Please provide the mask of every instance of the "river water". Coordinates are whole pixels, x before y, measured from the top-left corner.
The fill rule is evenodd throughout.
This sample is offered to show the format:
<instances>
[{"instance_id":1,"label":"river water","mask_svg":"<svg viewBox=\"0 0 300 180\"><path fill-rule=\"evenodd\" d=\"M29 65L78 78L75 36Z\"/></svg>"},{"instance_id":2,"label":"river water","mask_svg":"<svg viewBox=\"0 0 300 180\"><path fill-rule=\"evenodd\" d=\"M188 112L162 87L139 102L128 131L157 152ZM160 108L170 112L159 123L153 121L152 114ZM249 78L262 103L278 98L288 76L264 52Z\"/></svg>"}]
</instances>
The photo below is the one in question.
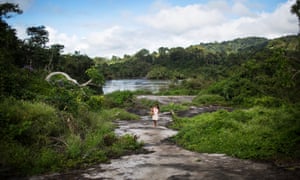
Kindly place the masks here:
<instances>
[{"instance_id":1,"label":"river water","mask_svg":"<svg viewBox=\"0 0 300 180\"><path fill-rule=\"evenodd\" d=\"M119 80L110 80L106 81L105 86L104 84L103 90L104 94L107 94L116 91L123 91L127 90L131 91L140 90L148 90L152 92L152 93L156 93L162 88L166 88L170 82L171 81L165 80L157 80L139 79L123 79Z\"/></svg>"}]
</instances>

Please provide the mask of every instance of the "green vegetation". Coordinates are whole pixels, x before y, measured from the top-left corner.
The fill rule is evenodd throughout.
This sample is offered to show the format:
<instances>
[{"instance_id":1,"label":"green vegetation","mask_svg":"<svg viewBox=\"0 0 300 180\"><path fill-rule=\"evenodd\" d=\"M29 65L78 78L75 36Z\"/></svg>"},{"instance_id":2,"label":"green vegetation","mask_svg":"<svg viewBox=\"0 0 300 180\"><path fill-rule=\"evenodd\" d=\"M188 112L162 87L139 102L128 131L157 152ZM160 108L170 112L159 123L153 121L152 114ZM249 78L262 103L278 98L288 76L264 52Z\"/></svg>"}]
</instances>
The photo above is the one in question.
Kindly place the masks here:
<instances>
[{"instance_id":1,"label":"green vegetation","mask_svg":"<svg viewBox=\"0 0 300 180\"><path fill-rule=\"evenodd\" d=\"M100 66L96 66L94 61L86 55L80 55L78 51L73 55L60 55L64 45L56 45L46 46L48 39L48 33L43 26L31 27L26 30L29 36L27 41L22 41L17 38L15 31L5 22L5 18L9 18L11 13L21 13L17 5L5 3L0 5L0 81L0 159L1 178L24 176L49 172L59 172L74 168L85 167L95 163L106 162L113 158L140 150L142 146L133 136L118 136L114 134L115 126L113 120L138 120L138 116L117 107L132 101L133 96L125 92L112 97L101 94L104 78ZM48 82L44 79L52 71L63 71L79 82L73 82L60 75L55 75ZM83 86L76 85L85 82L90 79L90 83Z\"/></svg>"},{"instance_id":2,"label":"green vegetation","mask_svg":"<svg viewBox=\"0 0 300 180\"><path fill-rule=\"evenodd\" d=\"M179 104L171 103L170 104L161 106L160 109L161 112L166 112L177 111L186 110L190 107L188 106L183 104Z\"/></svg>"},{"instance_id":3,"label":"green vegetation","mask_svg":"<svg viewBox=\"0 0 300 180\"><path fill-rule=\"evenodd\" d=\"M198 105L210 105L214 104L219 105L226 105L230 102L226 102L224 97L221 96L216 94L202 94L197 96L195 97L197 98L193 99L193 103L194 103Z\"/></svg>"},{"instance_id":4,"label":"green vegetation","mask_svg":"<svg viewBox=\"0 0 300 180\"><path fill-rule=\"evenodd\" d=\"M1 165L12 168L14 175L35 174L45 172L54 171L53 172L68 168L72 168L87 165L96 162L105 162L112 158L140 149L142 144L136 142L135 138L130 136L122 137L117 137L113 132L114 129L113 120L136 120L140 118L136 115L131 114L121 109L104 109L96 112L90 111L83 105L78 107L77 113L71 113L59 110L53 106L40 102L33 102L11 99L6 98L0 105L1 123L1 149L0 154L3 158L1 160Z\"/></svg>"},{"instance_id":5,"label":"green vegetation","mask_svg":"<svg viewBox=\"0 0 300 180\"><path fill-rule=\"evenodd\" d=\"M238 66L234 65L232 71L227 71L228 75L204 89L200 90L193 103L197 105L209 105L213 104L226 106L230 105L236 109L232 112L228 112L223 110L212 113L207 113L190 118L181 118L174 116L174 122L173 127L179 130L179 134L174 137L174 141L179 144L188 149L200 152L215 153L222 153L241 158L266 160L275 161L296 161L299 159L300 125L299 117L300 113L298 91L300 87L300 80L297 74L300 67L299 61L295 57L299 57L299 52L295 46L286 45L291 42L298 46L295 40L300 37L294 38L288 37L284 40L281 38L271 41L272 49L263 49L248 57L246 61L242 63ZM277 48L273 44L282 44Z\"/></svg>"},{"instance_id":6,"label":"green vegetation","mask_svg":"<svg viewBox=\"0 0 300 180\"><path fill-rule=\"evenodd\" d=\"M11 28L5 21L13 13L23 13L16 4L2 3L0 7L0 133L0 159L1 177L5 178L14 175L24 176L48 172L56 172L90 165L99 162L107 162L111 158L137 151L143 146L133 137L128 135L120 137L114 134L114 120L138 120L139 116L129 113L125 110L135 107L147 108L157 102L143 100L137 103L134 98L135 94L152 93L143 91L134 92L126 91L119 91L103 95L102 88L106 79L134 78L168 79L173 81L169 88L159 93L165 95L197 95L192 104L197 106L212 105L233 106L233 112L221 111L199 115L191 118L178 118L175 113L173 127L180 131L173 139L179 144L189 149L201 152L222 153L242 158L273 160L299 160L300 128L300 96L299 92L300 86L300 39L299 35L282 37L270 40L263 38L252 37L217 43L203 43L185 48L179 47L170 48L160 47L156 53L142 49L132 56L126 55L122 58L114 56L109 60L98 57L93 59L78 52L71 54L62 54L63 45L57 44L47 46L48 34L44 26L31 27L27 28L28 39L22 40L17 38L15 29ZM187 103L180 105L172 103L161 107L162 111L179 111L188 109ZM48 74L57 71L65 72L79 83L73 82L60 75L53 76L48 83L45 79ZM299 0L291 10L299 17ZM89 81L83 86L76 85Z\"/></svg>"},{"instance_id":7,"label":"green vegetation","mask_svg":"<svg viewBox=\"0 0 300 180\"><path fill-rule=\"evenodd\" d=\"M299 111L291 107L269 108L260 106L256 106L246 110L236 110L232 112L229 112L222 110L212 113L207 113L190 118L175 118L174 128L176 128L180 130L174 139L179 144L187 148L194 151L212 153L223 153L232 156L249 159L280 160L291 160L300 158L299 143L300 139L299 134L300 130Z\"/></svg>"}]
</instances>

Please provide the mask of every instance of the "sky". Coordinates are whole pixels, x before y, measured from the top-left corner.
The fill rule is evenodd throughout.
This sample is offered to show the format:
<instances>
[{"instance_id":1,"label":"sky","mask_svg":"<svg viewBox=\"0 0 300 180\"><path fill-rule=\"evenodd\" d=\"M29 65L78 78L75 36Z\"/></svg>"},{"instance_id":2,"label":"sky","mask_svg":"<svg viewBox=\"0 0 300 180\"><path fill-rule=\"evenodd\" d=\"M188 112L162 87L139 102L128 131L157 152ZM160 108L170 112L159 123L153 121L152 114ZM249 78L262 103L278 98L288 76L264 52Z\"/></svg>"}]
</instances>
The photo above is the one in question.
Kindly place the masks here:
<instances>
[{"instance_id":1,"label":"sky","mask_svg":"<svg viewBox=\"0 0 300 180\"><path fill-rule=\"evenodd\" d=\"M228 41L233 39L253 36L269 38L270 39L288 35L293 35L298 33L298 23L296 15L290 13L290 8L297 0L0 0L0 3L7 2L19 4L19 7L23 10L23 14L15 16L7 20L8 24L17 30L18 37L22 39L29 38L26 34L26 28L34 26L44 25L49 33L49 45L54 44L61 44L65 46L64 53L72 53L78 51L91 57L105 57L109 58L115 56L132 55L142 49L147 49L151 52L156 51L161 47L186 47L200 43Z\"/></svg>"}]
</instances>

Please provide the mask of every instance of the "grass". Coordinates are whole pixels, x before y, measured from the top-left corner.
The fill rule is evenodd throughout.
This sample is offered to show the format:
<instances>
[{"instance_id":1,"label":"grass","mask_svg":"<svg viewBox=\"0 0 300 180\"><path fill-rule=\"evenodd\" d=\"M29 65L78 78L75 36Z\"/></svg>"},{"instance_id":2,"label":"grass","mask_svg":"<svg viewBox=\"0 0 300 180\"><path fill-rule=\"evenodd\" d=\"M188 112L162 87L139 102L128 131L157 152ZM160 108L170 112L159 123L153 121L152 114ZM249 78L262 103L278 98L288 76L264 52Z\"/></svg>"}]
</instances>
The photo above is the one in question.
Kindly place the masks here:
<instances>
[{"instance_id":1,"label":"grass","mask_svg":"<svg viewBox=\"0 0 300 180\"><path fill-rule=\"evenodd\" d=\"M0 165L6 169L0 176L6 178L10 176L25 176L49 172L57 172L73 168L84 167L95 163L106 162L111 158L139 150L143 145L136 141L135 137L127 135L119 137L114 134L114 120L138 120L139 116L118 108L106 109L102 108L102 111L90 111L87 106L78 105L78 114L72 114L66 111L60 111L53 106L40 102L33 102L20 100L16 100L12 98L8 98L0 102L0 128L1 132L0 155L1 156Z\"/></svg>"},{"instance_id":2,"label":"grass","mask_svg":"<svg viewBox=\"0 0 300 180\"><path fill-rule=\"evenodd\" d=\"M299 113L297 110L284 107L276 108L268 108L257 106L246 110L236 110L232 112L229 112L222 110L212 113L207 113L190 118L181 118L175 117L174 128L179 129L179 133L174 138L177 143L188 149L199 152L214 153L224 153L231 156L246 159L256 159L269 160L295 158L300 158L299 141L300 143L300 128Z\"/></svg>"}]
</instances>

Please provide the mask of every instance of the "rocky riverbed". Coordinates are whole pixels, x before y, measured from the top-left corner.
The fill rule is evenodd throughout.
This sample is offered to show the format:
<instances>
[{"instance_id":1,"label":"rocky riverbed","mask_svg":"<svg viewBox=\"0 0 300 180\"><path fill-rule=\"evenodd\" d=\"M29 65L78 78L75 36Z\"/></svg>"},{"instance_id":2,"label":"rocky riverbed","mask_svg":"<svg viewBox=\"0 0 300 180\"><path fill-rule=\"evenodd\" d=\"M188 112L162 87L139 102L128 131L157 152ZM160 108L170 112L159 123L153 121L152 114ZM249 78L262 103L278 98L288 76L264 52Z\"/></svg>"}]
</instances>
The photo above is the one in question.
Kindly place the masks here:
<instances>
[{"instance_id":1,"label":"rocky riverbed","mask_svg":"<svg viewBox=\"0 0 300 180\"><path fill-rule=\"evenodd\" d=\"M299 179L300 173L298 170L291 170L280 168L268 163L256 162L249 160L243 160L227 156L223 154L216 154L198 153L189 151L177 146L166 139L178 133L175 131L167 128L166 125L172 121L171 114L167 112L160 114L159 127L153 127L150 117L146 115L142 115L140 121L117 121L118 127L115 132L120 135L131 134L137 137L139 141L145 142L145 154L137 154L124 156L118 159L114 159L108 164L101 164L82 170L78 170L63 174L54 174L43 176L36 176L29 179L33 180L38 179L125 179L149 179L153 180L168 179L172 180L179 179L199 179L220 180L228 179L232 180L249 179ZM156 100L163 104L171 102L187 102L191 101L193 97L159 96L140 96L137 98L147 98L152 100ZM211 106L209 107L191 107L190 112L182 112L182 115L189 115L204 112L214 111L222 107Z\"/></svg>"}]
</instances>

